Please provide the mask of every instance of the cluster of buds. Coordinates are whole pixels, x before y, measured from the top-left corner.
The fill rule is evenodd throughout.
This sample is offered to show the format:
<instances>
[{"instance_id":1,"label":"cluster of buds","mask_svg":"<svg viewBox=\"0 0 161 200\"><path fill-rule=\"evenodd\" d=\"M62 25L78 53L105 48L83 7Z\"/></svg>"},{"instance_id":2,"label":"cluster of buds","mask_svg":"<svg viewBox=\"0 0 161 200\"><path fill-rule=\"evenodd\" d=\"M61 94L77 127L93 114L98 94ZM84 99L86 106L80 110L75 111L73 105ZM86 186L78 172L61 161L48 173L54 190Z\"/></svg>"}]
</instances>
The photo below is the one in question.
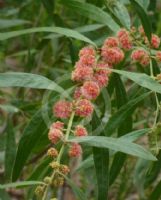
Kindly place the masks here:
<instances>
[{"instance_id":1,"label":"cluster of buds","mask_svg":"<svg viewBox=\"0 0 161 200\"><path fill-rule=\"evenodd\" d=\"M161 62L161 51L158 50L159 47L161 42L160 38L155 34L152 34L150 43L147 38L145 32L142 26L140 26L137 32L136 29L133 33L133 37L138 38L134 40L134 44L135 44L140 47L138 47L134 50L132 51L131 58L133 61L137 62L143 66L145 66L149 65L152 55L151 49L155 49L155 51L154 58L155 58L157 62Z\"/></svg>"}]
</instances>

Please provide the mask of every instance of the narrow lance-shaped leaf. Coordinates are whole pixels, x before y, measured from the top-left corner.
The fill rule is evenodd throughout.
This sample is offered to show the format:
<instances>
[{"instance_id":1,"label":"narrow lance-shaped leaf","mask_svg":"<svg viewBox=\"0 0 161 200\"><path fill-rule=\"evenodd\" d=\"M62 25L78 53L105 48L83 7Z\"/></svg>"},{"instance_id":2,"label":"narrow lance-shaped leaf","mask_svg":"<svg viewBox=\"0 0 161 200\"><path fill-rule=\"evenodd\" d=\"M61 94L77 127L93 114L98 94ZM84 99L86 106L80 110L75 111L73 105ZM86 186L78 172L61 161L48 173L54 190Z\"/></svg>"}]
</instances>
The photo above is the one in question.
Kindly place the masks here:
<instances>
[{"instance_id":1,"label":"narrow lance-shaped leaf","mask_svg":"<svg viewBox=\"0 0 161 200\"><path fill-rule=\"evenodd\" d=\"M152 30L151 29L151 25L148 17L143 8L138 2L134 0L130 0L131 3L133 7L137 13L141 20L145 33L149 41L151 42L151 34Z\"/></svg>"},{"instance_id":2,"label":"narrow lance-shaped leaf","mask_svg":"<svg viewBox=\"0 0 161 200\"><path fill-rule=\"evenodd\" d=\"M149 185L153 183L159 174L161 170L161 150L160 150L157 156L158 161L154 163L151 164L153 165L149 168L145 178L145 182L144 186L145 188L149 186Z\"/></svg>"},{"instance_id":3,"label":"narrow lance-shaped leaf","mask_svg":"<svg viewBox=\"0 0 161 200\"><path fill-rule=\"evenodd\" d=\"M79 189L73 181L63 174L62 175L61 173L62 177L63 175L69 185L72 189L75 195L78 200L87 200L87 199L83 191Z\"/></svg>"},{"instance_id":4,"label":"narrow lance-shaped leaf","mask_svg":"<svg viewBox=\"0 0 161 200\"><path fill-rule=\"evenodd\" d=\"M12 178L13 181L17 180L26 162L26 161L31 153L36 144L36 143L42 135L43 133L47 128L43 117L42 112L47 112L44 110L39 110L31 119L29 123L26 127L19 142L17 152L15 161L13 169Z\"/></svg>"},{"instance_id":5,"label":"narrow lance-shaped leaf","mask_svg":"<svg viewBox=\"0 0 161 200\"><path fill-rule=\"evenodd\" d=\"M142 129L134 131L131 132L127 134L120 137L120 139L125 139L130 142L132 142L136 140L147 133L152 129L149 128L145 128L147 129Z\"/></svg>"},{"instance_id":6,"label":"narrow lance-shaped leaf","mask_svg":"<svg viewBox=\"0 0 161 200\"><path fill-rule=\"evenodd\" d=\"M65 90L53 81L43 76L35 74L28 73L14 72L9 72L7 73L0 73L0 87L4 87L2 88L9 87L23 87L28 88L43 89L52 90L56 91L60 93L63 93L64 91Z\"/></svg>"},{"instance_id":7,"label":"narrow lance-shaped leaf","mask_svg":"<svg viewBox=\"0 0 161 200\"><path fill-rule=\"evenodd\" d=\"M82 15L98 22L107 25L113 32L117 32L119 29L120 28L118 24L113 20L111 16L100 8L88 3L81 2L76 0L71 0L65 1L67 0L61 0L60 3L61 3Z\"/></svg>"},{"instance_id":8,"label":"narrow lance-shaped leaf","mask_svg":"<svg viewBox=\"0 0 161 200\"><path fill-rule=\"evenodd\" d=\"M121 23L125 28L130 29L131 24L130 19L129 13L128 12L125 6L120 1L116 1L116 2L113 9L114 11L115 16L119 19Z\"/></svg>"},{"instance_id":9,"label":"narrow lance-shaped leaf","mask_svg":"<svg viewBox=\"0 0 161 200\"><path fill-rule=\"evenodd\" d=\"M119 139L123 139L129 142L133 142L135 141L146 134L152 129L149 128L145 128L147 129L142 129L134 131L131 132L127 134L120 137ZM94 164L93 157L89 156L91 157L89 157L81 162L77 169L76 169L77 171L92 167ZM158 163L157 161L155 164ZM158 156L157 157L158 159Z\"/></svg>"},{"instance_id":10,"label":"narrow lance-shaped leaf","mask_svg":"<svg viewBox=\"0 0 161 200\"><path fill-rule=\"evenodd\" d=\"M132 111L133 111L134 108L135 110L136 105L148 96L149 96L150 92L149 93L145 93L142 95L136 98L131 100L126 104L123 106L114 114L112 116L109 120L105 127L106 135L110 136L120 125L127 117L128 116L130 116Z\"/></svg>"},{"instance_id":11,"label":"narrow lance-shaped leaf","mask_svg":"<svg viewBox=\"0 0 161 200\"><path fill-rule=\"evenodd\" d=\"M7 180L10 180L11 178L12 171L16 153L16 149L15 134L11 119L10 116L8 120L7 135L6 141L5 158L5 176Z\"/></svg>"},{"instance_id":12,"label":"narrow lance-shaped leaf","mask_svg":"<svg viewBox=\"0 0 161 200\"><path fill-rule=\"evenodd\" d=\"M29 24L31 22L21 19L0 19L0 29L2 29L14 27L26 24Z\"/></svg>"},{"instance_id":13,"label":"narrow lance-shaped leaf","mask_svg":"<svg viewBox=\"0 0 161 200\"><path fill-rule=\"evenodd\" d=\"M161 181L159 181L159 182L154 189L150 195L151 196L147 199L149 200L156 199L154 200L159 200L161 196L161 191L160 193L161 189Z\"/></svg>"},{"instance_id":14,"label":"narrow lance-shaped leaf","mask_svg":"<svg viewBox=\"0 0 161 200\"><path fill-rule=\"evenodd\" d=\"M94 42L93 42L88 38L78 32L67 28L55 27L39 27L35 28L31 28L17 31L13 31L9 32L0 33L0 41L6 40L7 39L12 38L23 35L39 32L57 33L58 34L65 35L65 36L80 40L86 42L95 46L96 46Z\"/></svg>"},{"instance_id":15,"label":"narrow lance-shaped leaf","mask_svg":"<svg viewBox=\"0 0 161 200\"><path fill-rule=\"evenodd\" d=\"M100 148L94 147L93 150L93 155L95 168L97 180L98 195L97 199L100 200L107 199L108 194L109 178L109 151L105 148ZM101 126L101 122L102 123L97 116L95 112L92 119L92 132L99 126ZM103 129L101 132L97 133L98 134L102 136L106 135L105 134Z\"/></svg>"},{"instance_id":16,"label":"narrow lance-shaped leaf","mask_svg":"<svg viewBox=\"0 0 161 200\"><path fill-rule=\"evenodd\" d=\"M19 187L24 187L32 185L44 185L45 183L44 182L36 181L23 181L21 182L10 183L8 184L0 185L0 189L5 189Z\"/></svg>"},{"instance_id":17,"label":"narrow lance-shaped leaf","mask_svg":"<svg viewBox=\"0 0 161 200\"><path fill-rule=\"evenodd\" d=\"M121 70L112 70L115 72L124 76L133 81L139 85L152 91L159 93L161 93L161 85L159 83L149 76L145 74L141 73L129 72Z\"/></svg>"},{"instance_id":18,"label":"narrow lance-shaped leaf","mask_svg":"<svg viewBox=\"0 0 161 200\"><path fill-rule=\"evenodd\" d=\"M119 174L121 169L122 168L127 156L124 154L120 152L119 152L115 154L113 161L111 165L110 172L110 186L113 183ZM116 97L117 105L118 109L122 106L128 102L126 91L123 83L121 79L119 74L114 74L115 82L115 87ZM129 116L125 119L124 120L118 128L118 137L119 137L131 131L132 129L132 117L131 119L132 111L130 116Z\"/></svg>"},{"instance_id":19,"label":"narrow lance-shaped leaf","mask_svg":"<svg viewBox=\"0 0 161 200\"><path fill-rule=\"evenodd\" d=\"M81 143L88 146L103 148L107 148L112 150L121 152L135 156L142 158L146 160L151 160L155 161L157 160L155 156L154 156L148 151L139 145L134 143L132 143L122 139L109 137L101 136L86 136L82 137L76 138L69 140L69 142L76 142Z\"/></svg>"}]
</instances>

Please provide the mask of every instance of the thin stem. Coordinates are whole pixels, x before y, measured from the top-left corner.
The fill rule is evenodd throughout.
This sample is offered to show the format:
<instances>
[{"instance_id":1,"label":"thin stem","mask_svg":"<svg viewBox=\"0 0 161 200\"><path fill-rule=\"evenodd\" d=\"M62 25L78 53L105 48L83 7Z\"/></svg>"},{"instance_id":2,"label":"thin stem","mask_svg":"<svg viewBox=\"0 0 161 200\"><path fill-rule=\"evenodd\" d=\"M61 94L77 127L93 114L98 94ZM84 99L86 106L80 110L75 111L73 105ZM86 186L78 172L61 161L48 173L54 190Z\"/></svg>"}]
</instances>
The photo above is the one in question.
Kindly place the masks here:
<instances>
[{"instance_id":1,"label":"thin stem","mask_svg":"<svg viewBox=\"0 0 161 200\"><path fill-rule=\"evenodd\" d=\"M157 94L155 91L154 95L155 93L156 105L155 117L154 122L152 128L153 129L154 129L157 123L157 121L160 109L160 105ZM153 67L151 58L150 61L150 73L151 77L154 77ZM158 145L158 141L157 134L154 135L155 139L153 140L155 140L156 148L156 153L157 153L159 148ZM151 56L151 52L149 49L150 54Z\"/></svg>"},{"instance_id":2,"label":"thin stem","mask_svg":"<svg viewBox=\"0 0 161 200\"><path fill-rule=\"evenodd\" d=\"M65 138L65 142L67 141L70 134L73 122L74 116L75 116L75 112L72 112L71 116L70 117L66 131ZM63 155L66 143L63 143L63 144L59 152L59 154L57 158L56 162L60 163L62 156ZM49 188L50 188L50 184L48 184L45 189L44 194L42 200L46 200ZM54 170L53 174L52 172L51 180L51 182L54 178L56 171Z\"/></svg>"}]
</instances>

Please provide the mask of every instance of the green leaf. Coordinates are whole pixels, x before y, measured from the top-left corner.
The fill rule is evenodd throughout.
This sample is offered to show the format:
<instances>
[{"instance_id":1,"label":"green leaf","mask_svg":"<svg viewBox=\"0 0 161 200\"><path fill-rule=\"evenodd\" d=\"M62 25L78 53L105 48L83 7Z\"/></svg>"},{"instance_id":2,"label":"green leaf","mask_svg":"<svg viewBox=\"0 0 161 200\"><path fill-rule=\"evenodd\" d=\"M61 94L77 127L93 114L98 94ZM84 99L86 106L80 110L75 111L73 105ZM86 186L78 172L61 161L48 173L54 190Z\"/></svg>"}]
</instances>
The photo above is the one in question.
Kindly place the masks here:
<instances>
[{"instance_id":1,"label":"green leaf","mask_svg":"<svg viewBox=\"0 0 161 200\"><path fill-rule=\"evenodd\" d=\"M105 148L100 148L94 147L93 150L93 155L95 168L97 180L98 195L97 200L102 200L107 199L108 194L109 178L109 151ZM91 124L92 124L92 132L94 132L98 126L100 126L102 122L99 119L96 114L97 113L94 113ZM99 135L103 136L105 135L104 130L101 130L101 132L99 131L97 135L99 134Z\"/></svg>"},{"instance_id":2,"label":"green leaf","mask_svg":"<svg viewBox=\"0 0 161 200\"><path fill-rule=\"evenodd\" d=\"M159 174L161 170L161 150L160 150L157 156L157 160L158 158L157 162L151 164L151 165L146 175L145 181L145 185L143 186L147 187L152 183L155 181Z\"/></svg>"},{"instance_id":3,"label":"green leaf","mask_svg":"<svg viewBox=\"0 0 161 200\"><path fill-rule=\"evenodd\" d=\"M136 105L148 96L149 96L150 92L146 93L144 93L144 94L136 98L131 100L126 104L123 106L114 114L112 116L109 120L105 127L106 135L110 136L121 124L127 117L128 116L130 116L132 111L135 109Z\"/></svg>"},{"instance_id":4,"label":"green leaf","mask_svg":"<svg viewBox=\"0 0 161 200\"><path fill-rule=\"evenodd\" d=\"M119 174L122 168L127 156L124 154L120 152L119 152L115 154L113 161L111 165L110 172L110 179L109 181L110 185L113 183ZM121 79L119 74L114 74L115 84L116 97L117 105L118 109L122 106L128 102L126 91L122 80ZM124 120L121 124L118 129L118 137L119 137L131 131L132 129L132 117L131 119L132 111L130 115L125 119Z\"/></svg>"},{"instance_id":5,"label":"green leaf","mask_svg":"<svg viewBox=\"0 0 161 200\"><path fill-rule=\"evenodd\" d=\"M154 156L148 151L139 145L131 142L129 142L123 139L109 137L101 136L84 136L82 137L77 137L73 139L69 140L69 142L77 142L81 144L83 144L89 146L103 148L107 148L112 150L121 152L142 158L146 160L151 160L155 161L157 160L155 156Z\"/></svg>"},{"instance_id":6,"label":"green leaf","mask_svg":"<svg viewBox=\"0 0 161 200\"><path fill-rule=\"evenodd\" d=\"M159 182L154 189L151 194L149 198L147 199L152 200L159 200L161 196L161 191L160 193L161 189L161 181L159 181Z\"/></svg>"},{"instance_id":7,"label":"green leaf","mask_svg":"<svg viewBox=\"0 0 161 200\"><path fill-rule=\"evenodd\" d=\"M139 159L135 165L133 177L133 182L141 199L146 199L145 197L145 193L144 186L146 174L149 166L150 161L145 160L141 159Z\"/></svg>"},{"instance_id":8,"label":"green leaf","mask_svg":"<svg viewBox=\"0 0 161 200\"><path fill-rule=\"evenodd\" d=\"M147 133L152 129L149 128L145 128L147 129L142 129L134 131L131 132L127 134L120 137L120 139L124 139L130 142L132 142L136 140Z\"/></svg>"},{"instance_id":9,"label":"green leaf","mask_svg":"<svg viewBox=\"0 0 161 200\"><path fill-rule=\"evenodd\" d=\"M1 185L0 183L0 189L17 188L15 187L24 187L32 185L44 185L45 183L44 182L36 181L24 181L22 182L18 182Z\"/></svg>"},{"instance_id":10,"label":"green leaf","mask_svg":"<svg viewBox=\"0 0 161 200\"><path fill-rule=\"evenodd\" d=\"M89 157L82 161L76 169L77 173L78 172L85 169L92 167L94 164L93 156L89 156Z\"/></svg>"},{"instance_id":11,"label":"green leaf","mask_svg":"<svg viewBox=\"0 0 161 200\"><path fill-rule=\"evenodd\" d=\"M19 111L20 110L16 107L12 105L8 105L6 104L4 105L0 105L0 109L1 109L9 113L15 113Z\"/></svg>"},{"instance_id":12,"label":"green leaf","mask_svg":"<svg viewBox=\"0 0 161 200\"><path fill-rule=\"evenodd\" d=\"M62 177L63 175L66 180L68 184L72 189L72 191L73 191L75 195L78 200L87 200L87 199L84 192L78 188L74 182L66 176L63 174L62 175L61 173Z\"/></svg>"},{"instance_id":13,"label":"green leaf","mask_svg":"<svg viewBox=\"0 0 161 200\"><path fill-rule=\"evenodd\" d=\"M55 27L36 27L38 28L33 28L25 29L17 31L8 32L0 33L0 41L1 41L12 38L23 35L39 32L48 32L60 34L65 36L80 40L86 42L95 46L96 46L95 43L94 43L88 38L78 32L67 28Z\"/></svg>"},{"instance_id":14,"label":"green leaf","mask_svg":"<svg viewBox=\"0 0 161 200\"><path fill-rule=\"evenodd\" d=\"M44 158L42 162L37 166L35 170L32 171L34 172L32 172L27 180L29 181L34 179L35 180L39 180L42 175L43 173L44 175L44 171L45 173L47 169L48 171L48 167L51 160L50 158L45 158L47 159Z\"/></svg>"},{"instance_id":15,"label":"green leaf","mask_svg":"<svg viewBox=\"0 0 161 200\"><path fill-rule=\"evenodd\" d=\"M53 15L55 6L55 1L53 0L41 0L45 8L50 15Z\"/></svg>"},{"instance_id":16,"label":"green leaf","mask_svg":"<svg viewBox=\"0 0 161 200\"><path fill-rule=\"evenodd\" d=\"M131 25L130 17L128 12L126 8L121 2L117 1L116 2L114 5L114 8L113 8L115 16L118 18L122 25L128 29L130 29Z\"/></svg>"},{"instance_id":17,"label":"green leaf","mask_svg":"<svg viewBox=\"0 0 161 200\"><path fill-rule=\"evenodd\" d=\"M12 122L10 118L8 120L7 135L6 140L5 157L5 176L7 180L10 180L11 178L12 171L16 153L16 149L15 134Z\"/></svg>"},{"instance_id":18,"label":"green leaf","mask_svg":"<svg viewBox=\"0 0 161 200\"><path fill-rule=\"evenodd\" d=\"M161 85L159 83L149 76L143 73L127 72L128 71L118 70L112 70L115 72L124 76L133 81L139 85L152 91L159 93L161 93Z\"/></svg>"},{"instance_id":19,"label":"green leaf","mask_svg":"<svg viewBox=\"0 0 161 200\"><path fill-rule=\"evenodd\" d=\"M9 28L22 25L27 24L30 22L25 20L19 19L0 19L0 29Z\"/></svg>"},{"instance_id":20,"label":"green leaf","mask_svg":"<svg viewBox=\"0 0 161 200\"><path fill-rule=\"evenodd\" d=\"M95 167L96 171L97 181L98 191L98 195L97 200L106 200L108 195L108 180L109 172L108 174L109 157L109 151L108 153L107 149L99 148L93 148L94 160Z\"/></svg>"},{"instance_id":21,"label":"green leaf","mask_svg":"<svg viewBox=\"0 0 161 200\"><path fill-rule=\"evenodd\" d=\"M31 119L30 121L24 130L24 131L20 140L18 146L16 157L13 169L12 178L13 181L17 180L26 162L26 161L31 153L36 144L39 140L43 133L47 128L42 113L47 111L39 110Z\"/></svg>"},{"instance_id":22,"label":"green leaf","mask_svg":"<svg viewBox=\"0 0 161 200\"><path fill-rule=\"evenodd\" d=\"M106 25L100 24L90 24L88 25L87 25L75 28L75 30L82 33L87 32L95 31L99 29L104 27Z\"/></svg>"},{"instance_id":23,"label":"green leaf","mask_svg":"<svg viewBox=\"0 0 161 200\"><path fill-rule=\"evenodd\" d=\"M147 9L150 2L150 0L136 0L138 4L139 4L145 9Z\"/></svg>"},{"instance_id":24,"label":"green leaf","mask_svg":"<svg viewBox=\"0 0 161 200\"><path fill-rule=\"evenodd\" d=\"M0 73L0 87L23 87L27 88L44 89L53 90L58 92L61 93L65 90L62 88L53 81L50 80L43 76L35 74L28 73L14 72L9 72L7 73ZM8 81L9 80L11 81Z\"/></svg>"},{"instance_id":25,"label":"green leaf","mask_svg":"<svg viewBox=\"0 0 161 200\"><path fill-rule=\"evenodd\" d=\"M8 194L4 189L2 189L4 190L0 189L0 200L11 200L11 199Z\"/></svg>"},{"instance_id":26,"label":"green leaf","mask_svg":"<svg viewBox=\"0 0 161 200\"><path fill-rule=\"evenodd\" d=\"M145 11L141 5L135 0L130 0L131 3L133 7L137 13L141 20L145 33L150 43L151 41L151 36L152 30L150 22L148 17L146 13L145 12Z\"/></svg>"},{"instance_id":27,"label":"green leaf","mask_svg":"<svg viewBox=\"0 0 161 200\"><path fill-rule=\"evenodd\" d=\"M61 3L68 7L74 11L78 12L79 14L91 19L100 23L107 25L113 32L117 32L118 31L120 27L119 26L112 18L108 13L104 12L101 8L97 7L94 5L87 3L81 2L77 0L67 0L69 1L64 0L60 0L60 4Z\"/></svg>"}]
</instances>

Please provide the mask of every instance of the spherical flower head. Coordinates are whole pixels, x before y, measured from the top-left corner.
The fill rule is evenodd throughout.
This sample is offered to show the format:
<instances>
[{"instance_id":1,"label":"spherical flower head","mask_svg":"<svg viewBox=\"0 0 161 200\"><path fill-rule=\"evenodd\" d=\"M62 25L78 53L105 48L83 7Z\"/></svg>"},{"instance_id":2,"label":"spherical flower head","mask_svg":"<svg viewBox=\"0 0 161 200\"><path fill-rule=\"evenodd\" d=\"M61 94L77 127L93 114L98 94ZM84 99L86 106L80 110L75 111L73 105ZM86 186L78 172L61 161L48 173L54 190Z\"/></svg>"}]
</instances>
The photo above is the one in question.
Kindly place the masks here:
<instances>
[{"instance_id":1,"label":"spherical flower head","mask_svg":"<svg viewBox=\"0 0 161 200\"><path fill-rule=\"evenodd\" d=\"M74 92L74 99L77 99L81 98L82 94L81 89L81 87L77 87Z\"/></svg>"},{"instance_id":2,"label":"spherical flower head","mask_svg":"<svg viewBox=\"0 0 161 200\"><path fill-rule=\"evenodd\" d=\"M100 73L95 73L93 79L99 86L100 89L107 86L108 82L109 79L107 75L99 74Z\"/></svg>"},{"instance_id":3,"label":"spherical flower head","mask_svg":"<svg viewBox=\"0 0 161 200\"><path fill-rule=\"evenodd\" d=\"M55 129L60 129L60 130L64 128L64 123L59 121L56 121L58 122L54 122L51 126L50 129L57 128Z\"/></svg>"},{"instance_id":4,"label":"spherical flower head","mask_svg":"<svg viewBox=\"0 0 161 200\"><path fill-rule=\"evenodd\" d=\"M90 100L95 99L97 98L100 93L100 89L98 84L96 82L92 81L87 81L83 84L82 89L82 94L84 98L85 96L85 98Z\"/></svg>"},{"instance_id":5,"label":"spherical flower head","mask_svg":"<svg viewBox=\"0 0 161 200\"><path fill-rule=\"evenodd\" d=\"M51 185L55 186L53 187L58 187L63 186L64 182L64 177L59 176L57 177L53 180L53 181Z\"/></svg>"},{"instance_id":6,"label":"spherical flower head","mask_svg":"<svg viewBox=\"0 0 161 200\"><path fill-rule=\"evenodd\" d=\"M88 133L85 127L81 125L77 125L75 128L74 133L74 135L79 137L82 136L87 136L88 134Z\"/></svg>"},{"instance_id":7,"label":"spherical flower head","mask_svg":"<svg viewBox=\"0 0 161 200\"><path fill-rule=\"evenodd\" d=\"M60 172L66 175L70 172L70 171L69 167L66 165L60 165Z\"/></svg>"},{"instance_id":8,"label":"spherical flower head","mask_svg":"<svg viewBox=\"0 0 161 200\"><path fill-rule=\"evenodd\" d=\"M81 146L77 143L72 143L72 144L69 151L69 156L72 157L78 157L82 154L82 150Z\"/></svg>"},{"instance_id":9,"label":"spherical flower head","mask_svg":"<svg viewBox=\"0 0 161 200\"><path fill-rule=\"evenodd\" d=\"M161 51L157 51L156 56L156 60L159 62L161 62Z\"/></svg>"},{"instance_id":10,"label":"spherical flower head","mask_svg":"<svg viewBox=\"0 0 161 200\"><path fill-rule=\"evenodd\" d=\"M109 64L102 62L100 64L99 62L96 66L95 70L97 74L104 75L109 75L111 72Z\"/></svg>"},{"instance_id":11,"label":"spherical flower head","mask_svg":"<svg viewBox=\"0 0 161 200\"><path fill-rule=\"evenodd\" d=\"M42 197L44 192L44 187L42 186L37 186L35 190L35 195L39 197Z\"/></svg>"},{"instance_id":12,"label":"spherical flower head","mask_svg":"<svg viewBox=\"0 0 161 200\"><path fill-rule=\"evenodd\" d=\"M117 47L109 48L105 47L105 49L103 46L101 53L102 56L104 61L105 61L111 64L117 64L121 62L124 58L124 54L122 50L121 49Z\"/></svg>"},{"instance_id":13,"label":"spherical flower head","mask_svg":"<svg viewBox=\"0 0 161 200\"><path fill-rule=\"evenodd\" d=\"M51 143L56 144L63 136L63 134L61 130L57 129L51 129L48 134L48 137L51 142Z\"/></svg>"},{"instance_id":14,"label":"spherical flower head","mask_svg":"<svg viewBox=\"0 0 161 200\"><path fill-rule=\"evenodd\" d=\"M115 37L109 37L105 40L104 45L104 46L111 47L118 47L119 46L119 42L117 38Z\"/></svg>"},{"instance_id":15,"label":"spherical flower head","mask_svg":"<svg viewBox=\"0 0 161 200\"><path fill-rule=\"evenodd\" d=\"M96 53L93 47L88 46L83 48L82 48L79 53L79 57L81 57L85 55L91 56L95 56L96 54Z\"/></svg>"},{"instance_id":16,"label":"spherical flower head","mask_svg":"<svg viewBox=\"0 0 161 200\"><path fill-rule=\"evenodd\" d=\"M136 49L138 50L134 50L131 55L132 60L139 62L141 65L148 65L150 61L150 58L148 54L145 50L141 49Z\"/></svg>"},{"instance_id":17,"label":"spherical flower head","mask_svg":"<svg viewBox=\"0 0 161 200\"><path fill-rule=\"evenodd\" d=\"M153 34L152 35L151 42L151 46L156 49L160 46L160 39L157 35Z\"/></svg>"},{"instance_id":18,"label":"spherical flower head","mask_svg":"<svg viewBox=\"0 0 161 200\"><path fill-rule=\"evenodd\" d=\"M72 73L72 80L74 81L81 82L86 80L90 80L93 75L93 69L92 68L78 67L79 68L75 68L75 69Z\"/></svg>"},{"instance_id":19,"label":"spherical flower head","mask_svg":"<svg viewBox=\"0 0 161 200\"><path fill-rule=\"evenodd\" d=\"M55 117L62 118L66 118L70 117L72 110L72 103L65 100L58 100L60 101L56 102L53 108L53 112L55 116Z\"/></svg>"},{"instance_id":20,"label":"spherical flower head","mask_svg":"<svg viewBox=\"0 0 161 200\"><path fill-rule=\"evenodd\" d=\"M55 169L53 170L57 170L61 167L60 166L59 162L55 161L52 161L50 164L51 168Z\"/></svg>"},{"instance_id":21,"label":"spherical flower head","mask_svg":"<svg viewBox=\"0 0 161 200\"><path fill-rule=\"evenodd\" d=\"M90 116L93 112L94 108L92 104L89 100L85 99L81 99L76 102L75 114L78 116L82 117L86 117Z\"/></svg>"},{"instance_id":22,"label":"spherical flower head","mask_svg":"<svg viewBox=\"0 0 161 200\"><path fill-rule=\"evenodd\" d=\"M126 50L130 50L132 47L132 40L129 33L126 29L121 29L117 34L119 42L122 48Z\"/></svg>"},{"instance_id":23,"label":"spherical flower head","mask_svg":"<svg viewBox=\"0 0 161 200\"><path fill-rule=\"evenodd\" d=\"M48 148L47 155L54 158L58 156L58 151L54 148L50 148L49 150Z\"/></svg>"},{"instance_id":24,"label":"spherical flower head","mask_svg":"<svg viewBox=\"0 0 161 200\"><path fill-rule=\"evenodd\" d=\"M95 63L96 63L95 56L91 55L85 55L81 56L79 61L82 65L90 67L94 67Z\"/></svg>"}]
</instances>

